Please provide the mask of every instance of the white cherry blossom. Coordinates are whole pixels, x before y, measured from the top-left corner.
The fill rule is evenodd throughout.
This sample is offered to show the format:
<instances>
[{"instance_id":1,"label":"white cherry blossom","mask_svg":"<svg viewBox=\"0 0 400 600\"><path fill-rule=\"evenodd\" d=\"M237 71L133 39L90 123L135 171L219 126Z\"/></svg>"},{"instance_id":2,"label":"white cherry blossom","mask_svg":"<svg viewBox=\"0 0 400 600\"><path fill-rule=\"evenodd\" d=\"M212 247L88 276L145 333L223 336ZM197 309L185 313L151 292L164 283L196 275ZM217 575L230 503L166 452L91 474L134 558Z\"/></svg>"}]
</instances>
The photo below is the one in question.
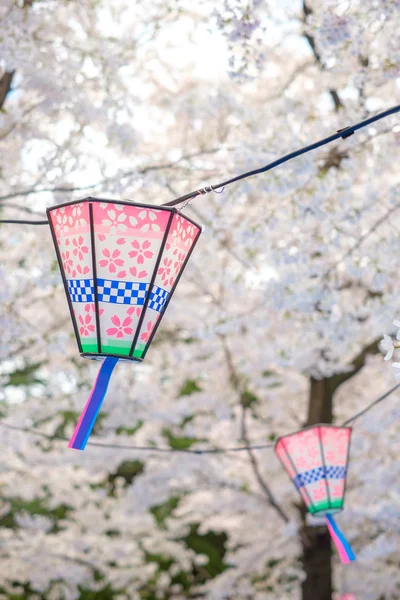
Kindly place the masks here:
<instances>
[{"instance_id":1,"label":"white cherry blossom","mask_svg":"<svg viewBox=\"0 0 400 600\"><path fill-rule=\"evenodd\" d=\"M109 231L113 235L126 232L128 226L124 222L128 216L124 213L117 214L114 209L107 210L108 219L102 220L102 224L110 227Z\"/></svg>"}]
</instances>

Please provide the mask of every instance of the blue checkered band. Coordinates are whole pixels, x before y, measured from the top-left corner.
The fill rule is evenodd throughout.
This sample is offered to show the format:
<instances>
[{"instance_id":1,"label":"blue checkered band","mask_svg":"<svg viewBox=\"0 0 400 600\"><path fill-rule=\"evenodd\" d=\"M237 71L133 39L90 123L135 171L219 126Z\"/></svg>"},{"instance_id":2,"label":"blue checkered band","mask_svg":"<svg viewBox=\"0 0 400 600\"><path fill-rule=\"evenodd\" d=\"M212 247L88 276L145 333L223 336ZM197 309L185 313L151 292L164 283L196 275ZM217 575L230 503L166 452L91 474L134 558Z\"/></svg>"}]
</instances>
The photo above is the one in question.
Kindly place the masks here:
<instances>
[{"instance_id":1,"label":"blue checkered band","mask_svg":"<svg viewBox=\"0 0 400 600\"><path fill-rule=\"evenodd\" d=\"M107 280L98 278L97 280L98 300L102 302L124 304L139 306L143 306L149 289L149 283ZM67 280L68 287L72 302L95 302L93 280L85 280ZM164 289L157 286L153 286L149 301L148 307L158 312L162 312L170 294Z\"/></svg>"},{"instance_id":2,"label":"blue checkered band","mask_svg":"<svg viewBox=\"0 0 400 600\"><path fill-rule=\"evenodd\" d=\"M102 302L124 304L139 306L143 306L149 289L149 283L117 281L102 279L97 279L98 299ZM169 296L167 291L157 286L153 286L149 301L148 307L158 312L161 312Z\"/></svg>"},{"instance_id":3,"label":"blue checkered band","mask_svg":"<svg viewBox=\"0 0 400 600\"><path fill-rule=\"evenodd\" d=\"M136 282L131 282L108 280L99 278L97 281L98 297L99 301L109 303L127 304L132 305L143 306L149 288L149 284Z\"/></svg>"},{"instance_id":4,"label":"blue checkered band","mask_svg":"<svg viewBox=\"0 0 400 600\"><path fill-rule=\"evenodd\" d=\"M67 281L69 293L71 298L72 302L94 302L94 293L93 280L89 279L83 279L79 280L69 280Z\"/></svg>"},{"instance_id":5,"label":"blue checkered band","mask_svg":"<svg viewBox=\"0 0 400 600\"><path fill-rule=\"evenodd\" d=\"M315 468L296 475L294 482L297 488L300 488L306 485L314 483L324 479L344 479L346 475L346 468L343 466L329 466L325 467L321 467Z\"/></svg>"},{"instance_id":6,"label":"blue checkered band","mask_svg":"<svg viewBox=\"0 0 400 600\"><path fill-rule=\"evenodd\" d=\"M157 286L153 286L153 290L150 296L149 307L158 312L161 312L165 305L167 301L170 294L164 289Z\"/></svg>"}]
</instances>

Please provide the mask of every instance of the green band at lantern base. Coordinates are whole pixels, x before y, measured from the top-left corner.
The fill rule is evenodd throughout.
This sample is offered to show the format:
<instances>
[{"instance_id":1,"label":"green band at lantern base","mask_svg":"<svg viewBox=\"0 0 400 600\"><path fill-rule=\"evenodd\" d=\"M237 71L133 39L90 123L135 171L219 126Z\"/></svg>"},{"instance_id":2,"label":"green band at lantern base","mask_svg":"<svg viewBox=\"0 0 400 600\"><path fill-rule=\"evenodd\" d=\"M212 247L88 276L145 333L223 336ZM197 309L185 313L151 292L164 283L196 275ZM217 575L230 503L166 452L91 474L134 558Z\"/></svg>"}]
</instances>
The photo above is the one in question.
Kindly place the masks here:
<instances>
[{"instance_id":1,"label":"green band at lantern base","mask_svg":"<svg viewBox=\"0 0 400 600\"><path fill-rule=\"evenodd\" d=\"M131 342L107 339L102 345L100 354L98 351L97 339L93 338L81 339L82 349L83 353L111 355L128 356L131 348ZM145 348L145 344L138 343L133 354L133 358L141 358Z\"/></svg>"},{"instance_id":2,"label":"green band at lantern base","mask_svg":"<svg viewBox=\"0 0 400 600\"><path fill-rule=\"evenodd\" d=\"M311 505L308 507L308 511L312 514L316 514L320 512L327 513L335 513L341 510L343 506L343 500L342 499L338 500L334 500L330 501L326 500L322 502Z\"/></svg>"}]
</instances>

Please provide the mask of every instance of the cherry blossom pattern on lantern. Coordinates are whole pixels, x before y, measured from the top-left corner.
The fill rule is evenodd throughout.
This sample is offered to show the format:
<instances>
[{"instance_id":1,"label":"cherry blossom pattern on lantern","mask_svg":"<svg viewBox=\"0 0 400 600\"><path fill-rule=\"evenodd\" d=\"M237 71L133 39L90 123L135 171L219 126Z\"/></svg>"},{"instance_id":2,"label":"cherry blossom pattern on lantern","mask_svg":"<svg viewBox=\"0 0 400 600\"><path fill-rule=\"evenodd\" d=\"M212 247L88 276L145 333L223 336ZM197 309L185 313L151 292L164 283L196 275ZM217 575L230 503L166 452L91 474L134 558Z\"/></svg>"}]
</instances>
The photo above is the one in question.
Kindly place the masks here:
<instances>
[{"instance_id":1,"label":"cherry blossom pattern on lantern","mask_svg":"<svg viewBox=\"0 0 400 600\"><path fill-rule=\"evenodd\" d=\"M65 213L64 207L60 208L56 215L55 225L55 229L58 234L63 234L65 235L69 230L68 222L68 218L66 214Z\"/></svg>"},{"instance_id":2,"label":"cherry blossom pattern on lantern","mask_svg":"<svg viewBox=\"0 0 400 600\"><path fill-rule=\"evenodd\" d=\"M148 248L151 248L151 243L147 240L141 243L135 239L131 244L133 250L129 252L129 258L136 258L136 262L139 264L143 264L145 259L151 259L155 254Z\"/></svg>"},{"instance_id":3,"label":"cherry blossom pattern on lantern","mask_svg":"<svg viewBox=\"0 0 400 600\"><path fill-rule=\"evenodd\" d=\"M72 273L72 277L76 278L77 273L82 276L83 276L89 273L90 270L88 266L84 266L82 269L82 267L79 263L76 267L76 271L75 268Z\"/></svg>"},{"instance_id":4,"label":"cherry blossom pattern on lantern","mask_svg":"<svg viewBox=\"0 0 400 600\"><path fill-rule=\"evenodd\" d=\"M88 253L88 247L84 245L84 239L81 235L77 238L72 238L72 243L74 246L73 254L80 260L78 261L82 261L85 256L83 255Z\"/></svg>"},{"instance_id":5,"label":"cherry blossom pattern on lantern","mask_svg":"<svg viewBox=\"0 0 400 600\"><path fill-rule=\"evenodd\" d=\"M115 336L118 338L122 338L126 335L130 335L133 333L133 329L128 326L132 323L132 319L130 317L126 317L121 324L120 318L116 315L111 317L111 321L115 327L106 329L106 331L109 336Z\"/></svg>"},{"instance_id":6,"label":"cherry blossom pattern on lantern","mask_svg":"<svg viewBox=\"0 0 400 600\"><path fill-rule=\"evenodd\" d=\"M88 336L95 331L95 327L92 323L92 317L91 315L87 313L84 317L81 315L79 315L80 328L79 329L81 335L84 336Z\"/></svg>"},{"instance_id":7,"label":"cherry blossom pattern on lantern","mask_svg":"<svg viewBox=\"0 0 400 600\"><path fill-rule=\"evenodd\" d=\"M66 251L61 253L61 255L63 263L64 270L67 274L71 274L72 273L73 265L73 261L71 257L70 256L70 251Z\"/></svg>"},{"instance_id":8,"label":"cherry blossom pattern on lantern","mask_svg":"<svg viewBox=\"0 0 400 600\"><path fill-rule=\"evenodd\" d=\"M323 480L318 483L311 491L313 499L316 503L320 502L324 500L326 496L326 489L325 480Z\"/></svg>"},{"instance_id":9,"label":"cherry blossom pattern on lantern","mask_svg":"<svg viewBox=\"0 0 400 600\"><path fill-rule=\"evenodd\" d=\"M332 482L329 482L332 497L335 498L339 498L343 496L344 494L344 480L340 480L332 485Z\"/></svg>"},{"instance_id":10,"label":"cherry blossom pattern on lantern","mask_svg":"<svg viewBox=\"0 0 400 600\"><path fill-rule=\"evenodd\" d=\"M101 201L100 206L105 211L110 209L118 211L123 211L124 209L124 205L120 205L113 202L102 202Z\"/></svg>"},{"instance_id":11,"label":"cherry blossom pattern on lantern","mask_svg":"<svg viewBox=\"0 0 400 600\"><path fill-rule=\"evenodd\" d=\"M109 226L109 232L112 236L118 233L123 233L127 231L127 224L123 221L126 221L127 215L122 211L117 214L113 207L112 209L107 210L108 219L102 220L102 225Z\"/></svg>"},{"instance_id":12,"label":"cherry blossom pattern on lantern","mask_svg":"<svg viewBox=\"0 0 400 600\"><path fill-rule=\"evenodd\" d=\"M192 246L195 237L197 232L197 227L193 225L190 221L188 221L181 216L178 216L176 220L175 227L172 233L172 241L173 245L178 246L179 244L183 244L188 247Z\"/></svg>"},{"instance_id":13,"label":"cherry blossom pattern on lantern","mask_svg":"<svg viewBox=\"0 0 400 600\"><path fill-rule=\"evenodd\" d=\"M134 315L138 317L140 317L142 311L142 307L137 307L131 306L127 311L127 315L130 316Z\"/></svg>"},{"instance_id":14,"label":"cherry blossom pattern on lantern","mask_svg":"<svg viewBox=\"0 0 400 600\"><path fill-rule=\"evenodd\" d=\"M88 312L92 311L94 314L96 311L96 307L94 303L87 303L85 306L85 311ZM104 313L104 309L100 308L98 310L100 316Z\"/></svg>"},{"instance_id":15,"label":"cherry blossom pattern on lantern","mask_svg":"<svg viewBox=\"0 0 400 600\"><path fill-rule=\"evenodd\" d=\"M155 232L160 232L161 230L160 226L156 222L158 218L158 214L154 211L150 209L142 209L138 214L138 219L132 216L129 217L129 221L132 226L136 227L140 225L139 229L144 232L152 231Z\"/></svg>"},{"instance_id":16,"label":"cherry blossom pattern on lantern","mask_svg":"<svg viewBox=\"0 0 400 600\"><path fill-rule=\"evenodd\" d=\"M81 205L78 204L73 206L72 212L72 216L75 221L75 225L77 225L83 227L87 224L86 220L82 217L82 209Z\"/></svg>"},{"instance_id":17,"label":"cherry blossom pattern on lantern","mask_svg":"<svg viewBox=\"0 0 400 600\"><path fill-rule=\"evenodd\" d=\"M159 268L157 272L161 277L163 284L163 285L167 285L169 283L171 286L173 282L173 278L170 278L171 271L172 259L165 257L162 263L162 266Z\"/></svg>"},{"instance_id":18,"label":"cherry blossom pattern on lantern","mask_svg":"<svg viewBox=\"0 0 400 600\"><path fill-rule=\"evenodd\" d=\"M184 260L186 256L185 252L179 252L176 248L173 253L175 255L177 260L174 263L175 275L177 275L180 271L183 265Z\"/></svg>"},{"instance_id":19,"label":"cherry blossom pattern on lantern","mask_svg":"<svg viewBox=\"0 0 400 600\"><path fill-rule=\"evenodd\" d=\"M141 335L140 338L142 341L147 342L156 323L151 321L150 320L147 324L146 329Z\"/></svg>"},{"instance_id":20,"label":"cherry blossom pattern on lantern","mask_svg":"<svg viewBox=\"0 0 400 600\"><path fill-rule=\"evenodd\" d=\"M121 252L117 249L112 252L112 255L108 248L102 249L102 253L105 258L99 261L99 265L102 267L108 267L109 273L116 273L117 269L117 266L120 267L124 265L124 260L120 258ZM121 271L117 276L124 276Z\"/></svg>"},{"instance_id":21,"label":"cherry blossom pattern on lantern","mask_svg":"<svg viewBox=\"0 0 400 600\"><path fill-rule=\"evenodd\" d=\"M147 277L148 274L146 270L137 271L139 270L135 267L131 267L129 270L131 274L133 277L137 277L138 279L142 278Z\"/></svg>"}]
</instances>

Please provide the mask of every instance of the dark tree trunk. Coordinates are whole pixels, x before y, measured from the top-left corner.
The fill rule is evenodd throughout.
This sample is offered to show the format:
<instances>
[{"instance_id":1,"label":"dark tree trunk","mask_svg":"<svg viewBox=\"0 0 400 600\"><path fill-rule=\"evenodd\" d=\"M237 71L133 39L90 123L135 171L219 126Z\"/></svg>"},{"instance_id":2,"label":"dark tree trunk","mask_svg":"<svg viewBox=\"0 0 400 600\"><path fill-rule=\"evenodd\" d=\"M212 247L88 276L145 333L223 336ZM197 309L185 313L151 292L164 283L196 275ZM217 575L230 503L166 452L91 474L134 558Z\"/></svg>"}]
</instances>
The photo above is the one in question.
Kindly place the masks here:
<instances>
[{"instance_id":1,"label":"dark tree trunk","mask_svg":"<svg viewBox=\"0 0 400 600\"><path fill-rule=\"evenodd\" d=\"M2 108L5 102L6 97L10 90L12 81L14 75L14 71L6 71L0 79L0 109Z\"/></svg>"},{"instance_id":2,"label":"dark tree trunk","mask_svg":"<svg viewBox=\"0 0 400 600\"><path fill-rule=\"evenodd\" d=\"M300 509L303 524L302 547L302 565L307 577L302 585L302 600L332 600L332 555L331 540L329 532L325 526L319 527L309 527L305 525L306 510L303 505ZM368 356L378 352L379 340L375 340L360 352L349 365L350 369L344 373L334 375L328 378L318 379L310 378L310 384L308 410L306 426L310 426L319 423L333 423L333 396L339 386L350 379L362 369Z\"/></svg>"},{"instance_id":3,"label":"dark tree trunk","mask_svg":"<svg viewBox=\"0 0 400 600\"><path fill-rule=\"evenodd\" d=\"M306 577L302 584L302 600L332 600L332 570L331 559L332 555L331 548L331 539L326 527L304 527L309 541L309 546L303 546L302 562Z\"/></svg>"},{"instance_id":4,"label":"dark tree trunk","mask_svg":"<svg viewBox=\"0 0 400 600\"><path fill-rule=\"evenodd\" d=\"M304 524L304 533L302 544L302 565L307 577L302 584L302 600L332 600L332 572L331 559L332 555L330 534L326 527L309 527ZM333 378L318 380L311 377L310 384L308 411L306 426L322 423L331 423L333 415L332 406L332 398L334 389ZM304 523L306 510L302 508L302 518Z\"/></svg>"}]
</instances>

